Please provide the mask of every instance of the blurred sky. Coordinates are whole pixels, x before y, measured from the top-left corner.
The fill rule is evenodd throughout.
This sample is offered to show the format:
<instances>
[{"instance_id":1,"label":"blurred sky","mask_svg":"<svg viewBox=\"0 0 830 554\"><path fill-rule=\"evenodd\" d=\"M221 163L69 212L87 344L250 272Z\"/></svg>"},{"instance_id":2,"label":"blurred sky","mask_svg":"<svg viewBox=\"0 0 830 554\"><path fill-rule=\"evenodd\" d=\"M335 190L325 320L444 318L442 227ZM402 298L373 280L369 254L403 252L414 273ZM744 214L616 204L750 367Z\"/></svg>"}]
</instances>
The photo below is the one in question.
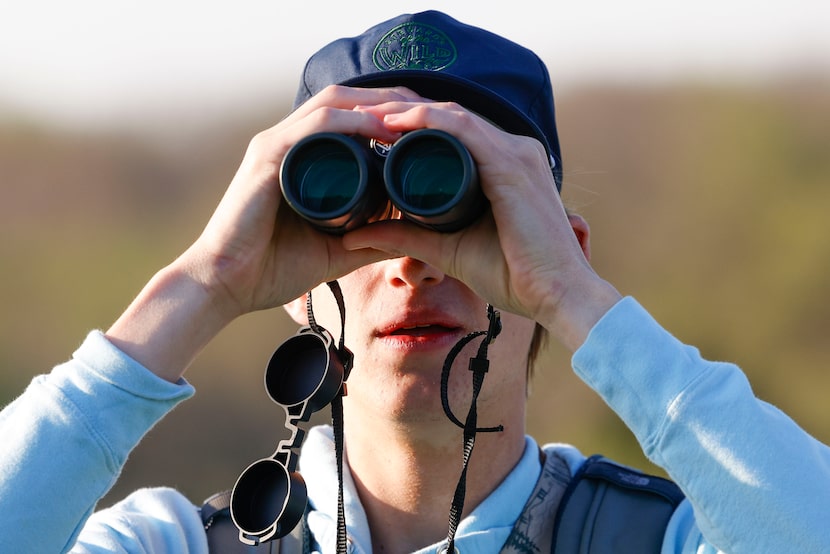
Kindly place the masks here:
<instances>
[{"instance_id":1,"label":"blurred sky","mask_svg":"<svg viewBox=\"0 0 830 554\"><path fill-rule=\"evenodd\" d=\"M731 79L763 79L818 66L830 74L830 0L699 0L683 3L653 0L602 1L512 0L504 3L461 0L426 2L239 0L222 2L207 0L0 0L0 112L45 118L72 125L97 125L120 121L133 124L163 118L177 111L201 112L234 109L235 105L257 102L294 86L305 59L323 44L341 36L358 34L368 26L402 12L438 7L461 20L491 29L537 51L549 65L557 89L590 81L648 82L676 77Z\"/></svg>"}]
</instances>

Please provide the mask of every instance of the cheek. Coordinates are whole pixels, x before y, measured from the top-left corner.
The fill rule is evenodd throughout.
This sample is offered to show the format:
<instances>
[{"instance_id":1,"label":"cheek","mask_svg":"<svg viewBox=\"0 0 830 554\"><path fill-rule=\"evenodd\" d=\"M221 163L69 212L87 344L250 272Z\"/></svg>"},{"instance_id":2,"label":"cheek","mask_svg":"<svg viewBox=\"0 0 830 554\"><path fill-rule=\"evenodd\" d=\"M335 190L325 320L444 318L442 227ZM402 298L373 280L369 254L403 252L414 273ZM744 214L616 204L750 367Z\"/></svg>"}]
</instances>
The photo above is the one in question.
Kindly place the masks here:
<instances>
[{"instance_id":1,"label":"cheek","mask_svg":"<svg viewBox=\"0 0 830 554\"><path fill-rule=\"evenodd\" d=\"M499 368L498 375L498 380L510 381L518 379L525 380L526 375L527 358L535 327L535 322L510 314L502 314L502 331L489 349L491 365Z\"/></svg>"},{"instance_id":2,"label":"cheek","mask_svg":"<svg viewBox=\"0 0 830 554\"><path fill-rule=\"evenodd\" d=\"M361 326L361 312L366 310L373 297L370 278L371 274L361 268L337 280L343 299L345 310L346 326L346 338L347 342L357 336L354 331ZM342 323L340 310L335 297L328 285L324 283L315 288L312 292L312 304L314 318L320 325L331 332L335 339L339 338ZM304 303L302 308L302 314L306 314L306 308Z\"/></svg>"},{"instance_id":3,"label":"cheek","mask_svg":"<svg viewBox=\"0 0 830 554\"><path fill-rule=\"evenodd\" d=\"M358 328L363 329L366 322L371 320L371 316L380 312L386 307L383 303L383 293L382 280L377 271L371 265L354 271L338 280L343 294L346 313L347 326L351 328ZM336 317L339 323L339 312Z\"/></svg>"}]
</instances>

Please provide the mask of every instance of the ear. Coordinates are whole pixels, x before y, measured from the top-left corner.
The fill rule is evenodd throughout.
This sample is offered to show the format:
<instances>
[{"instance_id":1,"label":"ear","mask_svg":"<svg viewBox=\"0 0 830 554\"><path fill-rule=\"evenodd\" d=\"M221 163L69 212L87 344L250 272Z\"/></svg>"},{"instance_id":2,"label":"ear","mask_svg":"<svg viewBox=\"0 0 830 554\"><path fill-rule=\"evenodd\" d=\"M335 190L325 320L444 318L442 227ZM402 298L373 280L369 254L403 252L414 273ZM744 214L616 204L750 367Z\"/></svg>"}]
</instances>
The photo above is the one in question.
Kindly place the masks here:
<instances>
[{"instance_id":1,"label":"ear","mask_svg":"<svg viewBox=\"0 0 830 554\"><path fill-rule=\"evenodd\" d=\"M284 305L283 308L287 313L298 325L303 326L309 325L308 316L306 307L307 303L307 293L294 300Z\"/></svg>"},{"instance_id":2,"label":"ear","mask_svg":"<svg viewBox=\"0 0 830 554\"><path fill-rule=\"evenodd\" d=\"M581 216L574 214L568 214L568 219L576 237L587 260L590 262L591 258L590 245L590 228L586 220Z\"/></svg>"}]
</instances>

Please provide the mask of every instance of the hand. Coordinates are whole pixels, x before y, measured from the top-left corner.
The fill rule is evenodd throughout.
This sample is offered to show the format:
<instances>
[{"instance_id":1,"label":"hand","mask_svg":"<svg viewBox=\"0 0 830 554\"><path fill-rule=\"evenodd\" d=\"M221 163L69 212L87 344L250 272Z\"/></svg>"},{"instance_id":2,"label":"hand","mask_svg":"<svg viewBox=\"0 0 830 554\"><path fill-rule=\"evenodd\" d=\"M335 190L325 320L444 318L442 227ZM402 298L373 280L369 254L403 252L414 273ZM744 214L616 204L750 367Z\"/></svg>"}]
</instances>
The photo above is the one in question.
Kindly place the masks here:
<instances>
[{"instance_id":1,"label":"hand","mask_svg":"<svg viewBox=\"0 0 830 554\"><path fill-rule=\"evenodd\" d=\"M316 231L300 219L281 199L278 174L283 157L292 145L309 134L324 131L362 135L393 143L401 133L387 129L383 122L369 111L354 109L357 105L370 105L392 101L403 102L424 100L407 89L359 89L333 86L318 94L276 126L261 133L253 139L238 172L205 231L190 251L190 255L201 260L206 272L206 280L210 288L222 291L232 313L241 313L281 305L297 297L318 284L341 276L360 266L388 257L386 253L376 250L345 250L341 238Z\"/></svg>"},{"instance_id":2,"label":"hand","mask_svg":"<svg viewBox=\"0 0 830 554\"><path fill-rule=\"evenodd\" d=\"M204 231L191 247L169 266L157 273L130 306L107 332L108 338L126 353L167 380L176 381L198 352L231 320L244 313L285 304L322 282L337 278L361 266L390 257L388 253L375 249L344 249L340 238L315 231L281 202L278 170L289 147L308 134L325 131L362 135L390 142L400 137L400 131L388 129L378 117L356 106L395 102L425 101L406 88L360 89L332 86L311 99L284 120L253 139L239 169Z\"/></svg>"},{"instance_id":3,"label":"hand","mask_svg":"<svg viewBox=\"0 0 830 554\"><path fill-rule=\"evenodd\" d=\"M491 213L467 228L452 234L437 233L402 221L379 222L354 231L344 236L344 246L357 249L374 248L396 256L407 255L431 264L468 285L480 296L497 307L533 319L555 333L566 346L576 349L597 319L620 297L612 287L598 277L588 263L588 227L580 217L567 215L557 192L546 152L537 140L505 133L477 116L452 103L433 103L393 102L364 109L383 121L389 131L406 131L421 128L438 128L455 136L467 146L477 163L482 188L491 203Z\"/></svg>"}]
</instances>

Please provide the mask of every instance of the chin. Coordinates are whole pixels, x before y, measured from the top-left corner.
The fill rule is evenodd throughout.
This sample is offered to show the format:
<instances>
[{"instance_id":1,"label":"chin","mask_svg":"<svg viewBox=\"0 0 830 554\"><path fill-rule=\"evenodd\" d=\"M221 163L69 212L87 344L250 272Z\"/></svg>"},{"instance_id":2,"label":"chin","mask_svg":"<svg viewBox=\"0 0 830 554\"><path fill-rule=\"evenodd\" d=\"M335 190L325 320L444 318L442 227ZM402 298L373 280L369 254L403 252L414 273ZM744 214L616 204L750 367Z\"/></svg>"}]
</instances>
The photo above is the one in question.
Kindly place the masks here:
<instances>
[{"instance_id":1,"label":"chin","mask_svg":"<svg viewBox=\"0 0 830 554\"><path fill-rule=\"evenodd\" d=\"M386 363L376 358L355 366L347 383L348 394L344 400L355 411L364 412L359 417L386 419L393 418L401 421L422 422L444 422L455 427L444 413L441 396L441 376L445 353L439 358L411 360L404 367L399 363ZM463 422L470 407L472 385L469 371L457 359L448 384L449 405L457 418ZM366 366L374 369L366 372Z\"/></svg>"}]
</instances>

